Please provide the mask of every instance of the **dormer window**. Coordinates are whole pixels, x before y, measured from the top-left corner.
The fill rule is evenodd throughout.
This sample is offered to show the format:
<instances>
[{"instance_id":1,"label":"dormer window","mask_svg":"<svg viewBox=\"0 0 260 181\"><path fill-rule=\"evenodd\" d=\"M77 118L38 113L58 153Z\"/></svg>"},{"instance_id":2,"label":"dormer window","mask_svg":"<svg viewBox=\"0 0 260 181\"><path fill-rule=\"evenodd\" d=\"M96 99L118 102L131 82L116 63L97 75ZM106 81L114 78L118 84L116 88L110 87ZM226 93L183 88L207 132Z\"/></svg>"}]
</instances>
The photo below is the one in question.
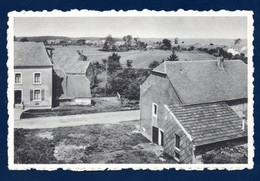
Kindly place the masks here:
<instances>
[{"instance_id":1,"label":"dormer window","mask_svg":"<svg viewBox=\"0 0 260 181\"><path fill-rule=\"evenodd\" d=\"M38 73L34 73L33 78L33 83L36 84L41 84L41 73L37 72Z\"/></svg>"},{"instance_id":2,"label":"dormer window","mask_svg":"<svg viewBox=\"0 0 260 181\"><path fill-rule=\"evenodd\" d=\"M22 84L22 74L20 73L15 73L15 84Z\"/></svg>"}]
</instances>

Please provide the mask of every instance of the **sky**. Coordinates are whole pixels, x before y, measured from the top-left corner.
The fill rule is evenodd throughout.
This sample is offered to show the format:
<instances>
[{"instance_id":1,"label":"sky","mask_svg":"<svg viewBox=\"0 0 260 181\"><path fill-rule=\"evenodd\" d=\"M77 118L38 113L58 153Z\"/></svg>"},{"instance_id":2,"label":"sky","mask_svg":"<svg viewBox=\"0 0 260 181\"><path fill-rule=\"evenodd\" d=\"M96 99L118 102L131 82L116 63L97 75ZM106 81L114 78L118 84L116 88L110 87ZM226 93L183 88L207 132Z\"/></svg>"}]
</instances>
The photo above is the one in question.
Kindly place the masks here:
<instances>
[{"instance_id":1,"label":"sky","mask_svg":"<svg viewBox=\"0 0 260 181\"><path fill-rule=\"evenodd\" d=\"M110 34L114 37L122 37L129 34L134 37L145 38L176 38L174 37L183 38L213 38L234 39L236 38L247 39L247 21L246 17L176 17L170 16L172 17L16 17L14 20L14 35L18 37L21 36L56 36L79 37L104 37Z\"/></svg>"}]
</instances>

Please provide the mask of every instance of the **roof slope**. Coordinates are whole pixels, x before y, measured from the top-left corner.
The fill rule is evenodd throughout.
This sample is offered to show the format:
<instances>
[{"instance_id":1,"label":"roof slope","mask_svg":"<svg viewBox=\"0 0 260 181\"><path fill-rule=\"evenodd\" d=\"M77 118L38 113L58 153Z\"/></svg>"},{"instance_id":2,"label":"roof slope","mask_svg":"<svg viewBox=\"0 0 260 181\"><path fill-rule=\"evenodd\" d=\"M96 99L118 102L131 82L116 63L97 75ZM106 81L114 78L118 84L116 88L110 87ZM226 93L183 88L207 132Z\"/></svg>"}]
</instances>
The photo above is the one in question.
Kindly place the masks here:
<instances>
[{"instance_id":1,"label":"roof slope","mask_svg":"<svg viewBox=\"0 0 260 181\"><path fill-rule=\"evenodd\" d=\"M55 47L55 48L53 52L53 58L54 66L58 68L62 68L66 73L83 73L85 74L88 67L89 67L90 61L85 61L79 60L79 55L76 49L75 49L68 47Z\"/></svg>"},{"instance_id":2,"label":"roof slope","mask_svg":"<svg viewBox=\"0 0 260 181\"><path fill-rule=\"evenodd\" d=\"M198 146L232 139L243 137L247 135L247 132L242 130L242 120L226 103L220 102L222 103L215 103L195 105L181 106L170 106L169 108L189 134L190 134L194 141L194 144Z\"/></svg>"},{"instance_id":3,"label":"roof slope","mask_svg":"<svg viewBox=\"0 0 260 181\"><path fill-rule=\"evenodd\" d=\"M27 42L15 42L14 45L14 66L52 66L52 64L49 58L43 43Z\"/></svg>"},{"instance_id":4,"label":"roof slope","mask_svg":"<svg viewBox=\"0 0 260 181\"><path fill-rule=\"evenodd\" d=\"M67 93L66 97L69 98L82 98L91 97L90 83L88 79L87 79L85 75L68 75L67 78Z\"/></svg>"},{"instance_id":5,"label":"roof slope","mask_svg":"<svg viewBox=\"0 0 260 181\"><path fill-rule=\"evenodd\" d=\"M204 103L215 102L238 99L247 98L247 65L240 60L229 60L224 61L224 69L219 68L217 65L217 61L213 60L208 61L186 61L166 62L166 73L168 77L184 105ZM153 71L165 72L164 67L162 64Z\"/></svg>"}]
</instances>

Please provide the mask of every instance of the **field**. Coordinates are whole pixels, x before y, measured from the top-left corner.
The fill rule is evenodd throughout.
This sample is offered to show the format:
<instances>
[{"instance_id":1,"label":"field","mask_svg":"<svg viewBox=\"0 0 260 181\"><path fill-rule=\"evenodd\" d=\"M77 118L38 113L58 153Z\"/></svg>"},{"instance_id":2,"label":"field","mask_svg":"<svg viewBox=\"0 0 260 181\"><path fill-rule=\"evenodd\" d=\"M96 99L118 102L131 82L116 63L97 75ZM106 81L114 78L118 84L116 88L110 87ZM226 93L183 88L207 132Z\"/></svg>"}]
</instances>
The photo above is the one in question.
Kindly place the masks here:
<instances>
[{"instance_id":1,"label":"field","mask_svg":"<svg viewBox=\"0 0 260 181\"><path fill-rule=\"evenodd\" d=\"M104 163L176 163L173 159L163 154L163 148L151 143L141 134L137 132L138 128L138 121L131 121L118 124L112 124L94 125L70 127L47 129L36 129L32 130L20 129L15 129L15 156L14 154L15 163L25 164L34 163Z\"/></svg>"},{"instance_id":2,"label":"field","mask_svg":"<svg viewBox=\"0 0 260 181\"><path fill-rule=\"evenodd\" d=\"M163 147L153 144L138 131L138 121L128 121L115 124L98 124L81 126L37 129L14 129L14 161L18 164L60 164L69 163L73 164L78 163L150 163L176 163L174 159L163 153ZM210 151L202 155L202 159L203 163L211 164L215 163L247 163L247 145L241 145L243 146L224 147L220 149Z\"/></svg>"},{"instance_id":3,"label":"field","mask_svg":"<svg viewBox=\"0 0 260 181\"><path fill-rule=\"evenodd\" d=\"M167 59L171 53L171 51L157 50L149 50L145 51L133 50L132 51L124 52L117 52L121 57L120 61L123 66L125 66L127 60L133 60L133 67L136 68L148 68L149 64L155 60L160 61L163 59ZM99 51L97 47L83 46L55 46L54 55L55 57L55 52L57 53L66 55L66 52L72 51L75 52L78 50L83 50L83 54L87 56L89 61L97 61L102 62L102 59L106 59L108 56L112 54L112 52L109 52ZM199 52L195 51L183 51L181 52L176 52L176 53L181 61L188 60L203 60L216 59L215 57L206 53Z\"/></svg>"}]
</instances>

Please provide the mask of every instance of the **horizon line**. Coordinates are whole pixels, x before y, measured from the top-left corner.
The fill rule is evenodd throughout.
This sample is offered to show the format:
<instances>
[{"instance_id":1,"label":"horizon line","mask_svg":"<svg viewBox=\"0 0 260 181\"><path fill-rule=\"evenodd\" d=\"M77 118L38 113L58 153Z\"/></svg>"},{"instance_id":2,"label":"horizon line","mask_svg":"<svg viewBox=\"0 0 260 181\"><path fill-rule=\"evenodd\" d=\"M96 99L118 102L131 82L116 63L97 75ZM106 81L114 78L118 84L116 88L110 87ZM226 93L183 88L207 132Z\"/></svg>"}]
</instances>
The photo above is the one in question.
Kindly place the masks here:
<instances>
[{"instance_id":1,"label":"horizon line","mask_svg":"<svg viewBox=\"0 0 260 181\"><path fill-rule=\"evenodd\" d=\"M141 38L150 39L176 39L174 38L183 39L227 39L234 40L232 39L237 39L240 37L236 38L228 38L212 37L171 37L173 38L165 37L147 37L131 36L134 38L138 38L143 39ZM19 38L20 37L47 37L45 36L54 37L58 37L75 38L106 38L109 34L106 36L78 36L72 37L74 36L58 35L41 35L27 36L25 35L19 36L13 35ZM113 38L117 38L122 39L122 37L117 37L112 35ZM242 39L248 39L246 38L239 38Z\"/></svg>"}]
</instances>

